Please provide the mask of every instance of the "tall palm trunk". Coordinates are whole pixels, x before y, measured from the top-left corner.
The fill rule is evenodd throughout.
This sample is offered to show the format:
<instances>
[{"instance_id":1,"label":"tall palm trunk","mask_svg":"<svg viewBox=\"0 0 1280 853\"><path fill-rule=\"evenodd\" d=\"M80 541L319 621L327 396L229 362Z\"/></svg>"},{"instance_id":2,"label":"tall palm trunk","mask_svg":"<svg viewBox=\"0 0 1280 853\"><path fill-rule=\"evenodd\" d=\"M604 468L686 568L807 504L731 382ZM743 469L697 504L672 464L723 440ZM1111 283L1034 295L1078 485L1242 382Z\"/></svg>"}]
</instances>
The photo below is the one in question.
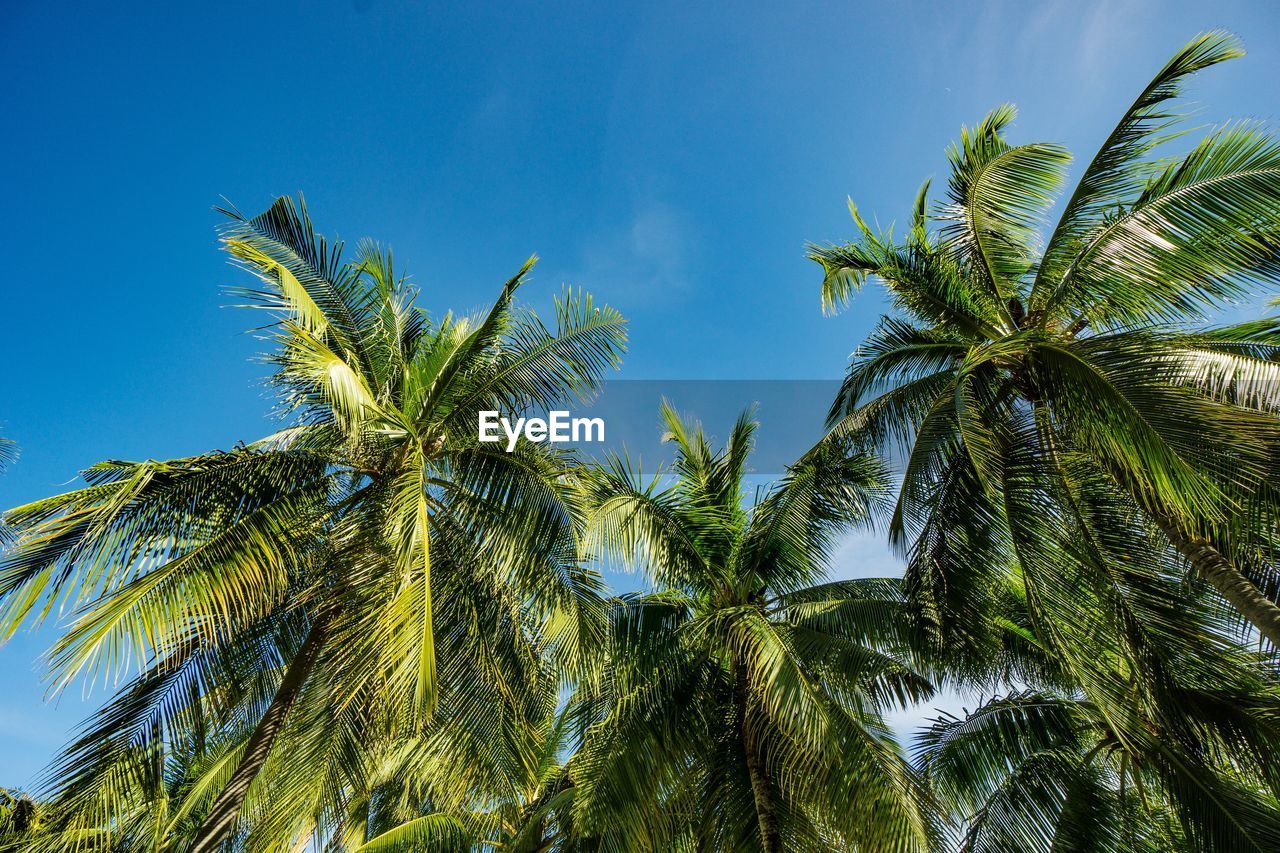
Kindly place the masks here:
<instances>
[{"instance_id":1,"label":"tall palm trunk","mask_svg":"<svg viewBox=\"0 0 1280 853\"><path fill-rule=\"evenodd\" d=\"M769 782L763 758L757 740L751 735L748 720L750 706L746 667L740 663L735 669L735 694L741 741L752 789L761 843L762 853L782 853L783 849L776 804Z\"/></svg>"},{"instance_id":2,"label":"tall palm trunk","mask_svg":"<svg viewBox=\"0 0 1280 853\"><path fill-rule=\"evenodd\" d=\"M1206 537L1189 534L1172 519L1160 514L1153 514L1157 524L1177 550L1204 579L1211 585L1276 648L1280 650L1280 606L1263 594L1253 582L1245 575Z\"/></svg>"},{"instance_id":3,"label":"tall palm trunk","mask_svg":"<svg viewBox=\"0 0 1280 853\"><path fill-rule=\"evenodd\" d=\"M302 645L286 669L284 676L268 708L252 732L240 761L228 783L218 796L198 832L189 853L210 853L220 848L230 835L250 786L264 765L289 712L313 668L323 646L328 619L321 616L311 627Z\"/></svg>"}]
</instances>

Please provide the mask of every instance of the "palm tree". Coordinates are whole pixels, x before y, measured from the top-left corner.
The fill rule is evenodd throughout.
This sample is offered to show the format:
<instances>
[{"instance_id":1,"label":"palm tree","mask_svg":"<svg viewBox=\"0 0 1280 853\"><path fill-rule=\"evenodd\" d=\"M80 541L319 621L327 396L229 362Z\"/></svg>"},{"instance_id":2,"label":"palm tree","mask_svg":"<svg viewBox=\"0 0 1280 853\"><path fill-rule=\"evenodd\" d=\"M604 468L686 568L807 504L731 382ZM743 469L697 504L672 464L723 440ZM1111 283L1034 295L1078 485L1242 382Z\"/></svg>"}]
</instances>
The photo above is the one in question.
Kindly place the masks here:
<instances>
[{"instance_id":1,"label":"palm tree","mask_svg":"<svg viewBox=\"0 0 1280 853\"><path fill-rule=\"evenodd\" d=\"M17 789L0 788L0 850L20 850L40 828L41 818L41 807L26 793Z\"/></svg>"},{"instance_id":2,"label":"palm tree","mask_svg":"<svg viewBox=\"0 0 1280 853\"><path fill-rule=\"evenodd\" d=\"M987 618L993 641L986 656L972 656L952 672L970 689L992 690L991 697L963 716L944 714L920 735L916 749L919 768L959 829L958 848L965 851L1042 850L1069 849L1083 851L1266 850L1280 825L1280 806L1274 793L1278 779L1271 757L1280 745L1280 728L1276 724L1280 687L1248 652L1221 643L1213 611L1190 598L1182 618L1199 625L1205 637L1194 658L1171 655L1156 662L1159 679L1130 676L1123 650L1099 641L1097 669L1112 668L1111 682L1128 690L1099 691L1097 678L1082 685L1071 665L1064 666L1050 640L1040 635L1021 585L1011 581L996 596ZM1093 603L1084 599L1080 619L1094 627L1098 621L1082 612Z\"/></svg>"},{"instance_id":3,"label":"palm tree","mask_svg":"<svg viewBox=\"0 0 1280 853\"><path fill-rule=\"evenodd\" d=\"M572 768L578 828L587 835L620 826L633 844L647 849L788 850L819 849L922 849L930 842L931 824L927 804L877 711L931 695L930 684L913 669L904 647L902 600L893 581L875 579L822 583L839 537L882 496L879 465L866 456L845 457L836 445L817 447L779 483L748 501L743 481L756 424L745 414L736 422L723 449L714 452L700 426L690 426L665 404L661 413L676 454L669 485L645 477L624 457L614 456L587 477L593 498L592 539L601 554L644 570L653 590L623 597L615 606L609 661L601 679L603 720L590 730Z\"/></svg>"},{"instance_id":4,"label":"palm tree","mask_svg":"<svg viewBox=\"0 0 1280 853\"><path fill-rule=\"evenodd\" d=\"M1024 690L991 698L962 717L944 714L921 736L922 762L931 781L966 816L959 848L966 851L1051 850L1064 846L1081 851L1170 851L1192 849L1158 788L1126 789L1126 781L1140 777L1121 762L1111 761L1105 736L1087 703L1050 693Z\"/></svg>"},{"instance_id":5,"label":"palm tree","mask_svg":"<svg viewBox=\"0 0 1280 853\"><path fill-rule=\"evenodd\" d=\"M910 229L902 242L873 233L853 210L862 238L845 246L814 247L812 257L824 267L823 301L828 309L843 305L868 275L885 282L901 315L886 319L856 354L831 417L857 420L880 443L904 439L909 460L891 535L900 543L926 526L925 495L951 477L950 486L1001 495L1013 535L1033 551L1018 518L1028 510L1010 484L1010 460L1020 454L1046 482L1070 487L1066 468L1079 462L1103 476L1132 501L1169 546L1274 646L1280 646L1273 472L1280 429L1274 414L1280 340L1272 322L1196 331L1207 311L1251 296L1258 285L1272 285L1280 268L1280 141L1251 123L1225 125L1174 159L1152 157L1153 150L1179 133L1168 104L1189 74L1242 54L1234 37L1216 31L1200 36L1181 49L1144 89L1083 172L1042 252L1036 250L1038 228L1063 179L1068 153L1054 144L1011 145L1002 134L1015 112L1008 105L994 111L947 152L953 168L935 232L928 229L927 182L918 195Z\"/></svg>"},{"instance_id":6,"label":"palm tree","mask_svg":"<svg viewBox=\"0 0 1280 853\"><path fill-rule=\"evenodd\" d=\"M253 219L230 209L222 243L261 284L241 291L247 303L271 314L273 385L289 425L252 445L171 461L104 462L84 472L87 486L7 513L20 539L0 565L4 631L46 618L55 603L71 603L76 616L50 653L55 678L136 673L51 769L51 812L62 837L186 838L194 850L215 850L233 837L249 849L278 849L285 839L328 832L368 773L367 756L376 746L402 738L456 736L453 757L461 762L466 740L518 734L581 661L602 629L599 579L576 559L581 500L565 476L567 453L524 441L511 453L477 441L478 411L521 411L591 392L624 350L625 326L620 314L573 290L558 300L553 328L513 301L534 259L504 285L490 310L474 317L432 316L415 304L416 292L377 244L362 242L354 261L314 232L304 206L284 197Z\"/></svg>"},{"instance_id":7,"label":"palm tree","mask_svg":"<svg viewBox=\"0 0 1280 853\"><path fill-rule=\"evenodd\" d=\"M1000 107L952 146L947 199L930 218L925 183L903 239L875 233L852 209L861 237L846 246L813 247L812 257L824 266L823 304L838 308L871 275L886 284L896 306L856 353L830 417L834 435L857 435L901 463L901 486L890 522L890 541L907 555L906 587L937 654L967 677L1000 641L1008 622L997 606L1011 584L1026 606L1025 640L1044 647L1071 702L1084 702L1113 749L1157 776L1177 802L1186 834L1212 849L1265 849L1280 827L1273 799L1277 779L1254 767L1260 789L1237 785L1205 763L1198 739L1233 745L1224 754L1237 756L1271 741L1276 698L1274 666L1240 647L1259 635L1280 648L1277 502L1271 481L1280 442L1274 395L1280 340L1271 321L1202 330L1205 312L1242 299L1275 279L1280 223L1280 142L1253 125L1237 124L1212 132L1182 156L1159 160L1150 152L1177 130L1167 105L1188 75L1241 53L1232 37L1210 32L1183 47L1144 90L1087 167L1040 252L1037 231L1062 179L1068 153L1049 144L1012 145L1002 136L1014 110ZM1247 726L1230 708L1251 708Z\"/></svg>"},{"instance_id":8,"label":"palm tree","mask_svg":"<svg viewBox=\"0 0 1280 853\"><path fill-rule=\"evenodd\" d=\"M465 851L480 847L523 853L596 849L594 841L581 838L575 829L572 813L575 791L570 779L570 762L580 737L582 716L592 710L575 698L557 713L549 713L531 729L533 749L528 763L511 763L501 784L488 786L501 794L464 811L432 811L434 781L443 775L430 745L418 741L399 746L381 764L373 796L364 801L358 819L347 824L342 847L364 853L398 850Z\"/></svg>"}]
</instances>

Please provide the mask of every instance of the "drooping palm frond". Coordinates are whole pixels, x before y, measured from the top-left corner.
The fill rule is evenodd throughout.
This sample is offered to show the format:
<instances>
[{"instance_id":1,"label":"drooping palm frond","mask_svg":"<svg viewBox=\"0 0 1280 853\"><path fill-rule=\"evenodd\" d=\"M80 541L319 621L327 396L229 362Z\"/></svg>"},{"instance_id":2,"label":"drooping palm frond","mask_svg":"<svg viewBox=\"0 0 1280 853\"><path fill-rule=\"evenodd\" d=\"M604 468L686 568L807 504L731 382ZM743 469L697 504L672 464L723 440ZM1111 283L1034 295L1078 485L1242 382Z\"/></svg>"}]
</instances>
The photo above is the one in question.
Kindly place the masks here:
<instances>
[{"instance_id":1,"label":"drooping palm frond","mask_svg":"<svg viewBox=\"0 0 1280 853\"><path fill-rule=\"evenodd\" d=\"M1063 269L1080 250L1080 246L1102 217L1128 203L1143 190L1155 165L1149 156L1157 147L1179 135L1180 115L1171 109L1188 77L1202 70L1243 55L1243 49L1236 37L1223 31L1210 31L1196 37L1180 49L1152 79L1127 110L1088 165L1072 193L1047 245L1030 301L1032 311L1041 308L1039 298L1061 275Z\"/></svg>"},{"instance_id":2,"label":"drooping palm frond","mask_svg":"<svg viewBox=\"0 0 1280 853\"><path fill-rule=\"evenodd\" d=\"M928 774L964 817L960 848L972 851L1053 849L1060 846L1083 851L1162 850L1181 849L1183 840L1165 802L1141 802L1130 772L1139 772L1098 748L1097 736L1091 732L1087 706L1062 698L1030 691L991 699L964 717L942 716L923 734L917 751Z\"/></svg>"}]
</instances>

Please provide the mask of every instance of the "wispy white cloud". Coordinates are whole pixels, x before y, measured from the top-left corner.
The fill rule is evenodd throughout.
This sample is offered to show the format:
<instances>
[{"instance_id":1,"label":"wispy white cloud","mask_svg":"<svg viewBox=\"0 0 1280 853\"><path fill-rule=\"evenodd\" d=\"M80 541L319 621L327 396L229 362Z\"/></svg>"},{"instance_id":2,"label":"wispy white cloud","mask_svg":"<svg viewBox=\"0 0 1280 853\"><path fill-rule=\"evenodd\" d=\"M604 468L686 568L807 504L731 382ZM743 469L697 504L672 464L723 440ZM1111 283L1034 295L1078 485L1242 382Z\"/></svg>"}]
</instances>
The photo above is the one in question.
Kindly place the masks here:
<instances>
[{"instance_id":1,"label":"wispy white cloud","mask_svg":"<svg viewBox=\"0 0 1280 853\"><path fill-rule=\"evenodd\" d=\"M682 298L690 288L689 266L696 241L690 219L678 209L661 201L648 201L635 206L629 218L591 241L583 250L579 271L571 278L574 282L589 286L593 292L621 302L623 297L628 307L644 304L668 302Z\"/></svg>"},{"instance_id":2,"label":"wispy white cloud","mask_svg":"<svg viewBox=\"0 0 1280 853\"><path fill-rule=\"evenodd\" d=\"M1106 72L1111 64L1109 57L1124 52L1126 43L1135 27L1135 21L1144 11L1147 5L1146 0L1117 0L1113 3L1100 0L1082 17L1080 38L1081 50L1077 56L1078 70L1090 80L1096 80Z\"/></svg>"},{"instance_id":3,"label":"wispy white cloud","mask_svg":"<svg viewBox=\"0 0 1280 853\"><path fill-rule=\"evenodd\" d=\"M993 0L983 4L968 26L940 36L941 40L972 64L975 71L971 81L985 85L1006 82L1010 67L1033 68L1039 63L1052 61L1055 76L1093 85L1101 82L1130 51L1133 34L1142 31L1141 18L1153 12L1150 0L1046 0L1032 4L1021 0ZM955 61L949 55L937 61Z\"/></svg>"},{"instance_id":4,"label":"wispy white cloud","mask_svg":"<svg viewBox=\"0 0 1280 853\"><path fill-rule=\"evenodd\" d=\"M1046 40L1080 46L1071 55L1075 67L1063 69L1090 82L1104 74L1112 65L1109 56L1122 55L1139 18L1148 10L1150 0L1052 0L1041 4L1015 4L1013 9L1020 7L1031 13L1012 42L1019 57L1030 58L1043 51Z\"/></svg>"}]
</instances>

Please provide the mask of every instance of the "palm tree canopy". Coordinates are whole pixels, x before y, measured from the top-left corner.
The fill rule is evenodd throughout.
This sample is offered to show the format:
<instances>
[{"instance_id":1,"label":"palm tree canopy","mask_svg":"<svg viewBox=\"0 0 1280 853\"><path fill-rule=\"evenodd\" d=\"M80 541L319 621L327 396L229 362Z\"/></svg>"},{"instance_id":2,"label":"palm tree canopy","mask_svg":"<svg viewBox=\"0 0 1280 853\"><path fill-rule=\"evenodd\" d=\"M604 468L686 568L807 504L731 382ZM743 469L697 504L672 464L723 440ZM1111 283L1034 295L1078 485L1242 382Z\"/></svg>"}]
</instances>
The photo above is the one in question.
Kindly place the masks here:
<instances>
[{"instance_id":1,"label":"palm tree canopy","mask_svg":"<svg viewBox=\"0 0 1280 853\"><path fill-rule=\"evenodd\" d=\"M1209 311L1235 304L1280 280L1280 140L1254 124L1238 123L1212 131L1179 157L1153 153L1182 130L1169 106L1187 76L1242 53L1233 36L1209 32L1181 49L1138 97L1084 171L1043 243L1039 238L1065 176L1068 153L1054 144L1011 144L1004 134L1015 112L1007 105L992 112L948 150L951 169L945 199L930 211L928 183L920 190L905 237L875 233L852 207L860 237L848 245L813 247L812 257L824 267L823 303L839 308L869 276L886 285L896 309L856 352L829 418L835 434L858 436L901 463L901 485L890 521L890 540L908 556L907 588L939 652L972 675L1016 626L1021 645L1041 647L1069 700L1087 703L1112 749L1161 779L1188 839L1214 849L1264 849L1280 825L1269 768L1245 760L1247 783L1237 783L1234 768L1205 758L1201 741L1270 743L1276 698L1274 669L1243 645L1258 633L1280 645L1278 532L1273 476L1280 449L1275 393L1280 340L1271 321L1203 329ZM1012 594L1027 613L1020 627L1000 613ZM1241 715L1223 710L1239 700Z\"/></svg>"},{"instance_id":2,"label":"palm tree canopy","mask_svg":"<svg viewBox=\"0 0 1280 853\"><path fill-rule=\"evenodd\" d=\"M916 764L950 814L959 850L1070 849L1093 852L1267 849L1280 815L1274 791L1277 780L1270 759L1278 732L1274 724L1280 684L1244 651L1218 648L1206 641L1205 655L1222 669L1217 674L1192 658L1154 655L1147 672L1131 674L1125 657L1102 642L1094 643L1100 658L1081 679L1078 662L1063 659L1054 638L1040 635L1042 622L1033 618L1023 586L1011 577L986 616L998 650L992 658L976 656L949 670L971 688L982 687L994 693L963 715L942 714L916 741ZM1085 611L1094 603L1083 595L1077 618L1096 631L1097 621ZM1196 602L1188 601L1188 618L1197 621ZM1111 668L1106 683L1098 675Z\"/></svg>"},{"instance_id":3,"label":"palm tree canopy","mask_svg":"<svg viewBox=\"0 0 1280 853\"><path fill-rule=\"evenodd\" d=\"M67 839L99 831L124 839L194 837L214 845L233 833L249 849L277 849L284 839L341 828L353 797L368 789L373 757L389 739L424 738L437 769L430 797L448 807L502 782L501 763L536 747L524 721L542 719L603 628L600 578L577 559L582 500L565 476L569 456L549 445L520 444L511 454L477 441L478 410L520 411L591 393L624 351L625 320L574 289L563 292L549 326L515 300L534 259L503 285L491 309L473 316L433 316L418 305L416 291L378 244L363 242L352 260L314 231L304 206L284 197L256 218L230 210L221 238L229 254L260 282L237 293L270 317L272 385L287 423L280 431L247 445L180 460L100 463L85 472L86 487L11 510L6 516L20 540L0 561L4 635L68 606L74 616L49 654L57 685L78 676L129 678L50 771L51 811Z\"/></svg>"},{"instance_id":4,"label":"palm tree canopy","mask_svg":"<svg viewBox=\"0 0 1280 853\"><path fill-rule=\"evenodd\" d=\"M756 424L745 414L735 423L723 448L715 451L704 433L664 404L663 419L676 456L670 474L647 478L622 455L589 476L593 510L590 541L604 554L645 571L653 591L623 597L613 609L610 655L599 687L602 721L589 732L574 764L575 812L584 831L622 826L635 843L654 849L797 850L851 847L882 850L924 849L933 831L927 802L877 712L931 694L930 684L912 668L903 634L902 598L895 582L879 579L824 582L839 538L884 496L879 465L865 455L846 456L837 446L820 446L793 467L784 480L750 499L743 482Z\"/></svg>"}]
</instances>

